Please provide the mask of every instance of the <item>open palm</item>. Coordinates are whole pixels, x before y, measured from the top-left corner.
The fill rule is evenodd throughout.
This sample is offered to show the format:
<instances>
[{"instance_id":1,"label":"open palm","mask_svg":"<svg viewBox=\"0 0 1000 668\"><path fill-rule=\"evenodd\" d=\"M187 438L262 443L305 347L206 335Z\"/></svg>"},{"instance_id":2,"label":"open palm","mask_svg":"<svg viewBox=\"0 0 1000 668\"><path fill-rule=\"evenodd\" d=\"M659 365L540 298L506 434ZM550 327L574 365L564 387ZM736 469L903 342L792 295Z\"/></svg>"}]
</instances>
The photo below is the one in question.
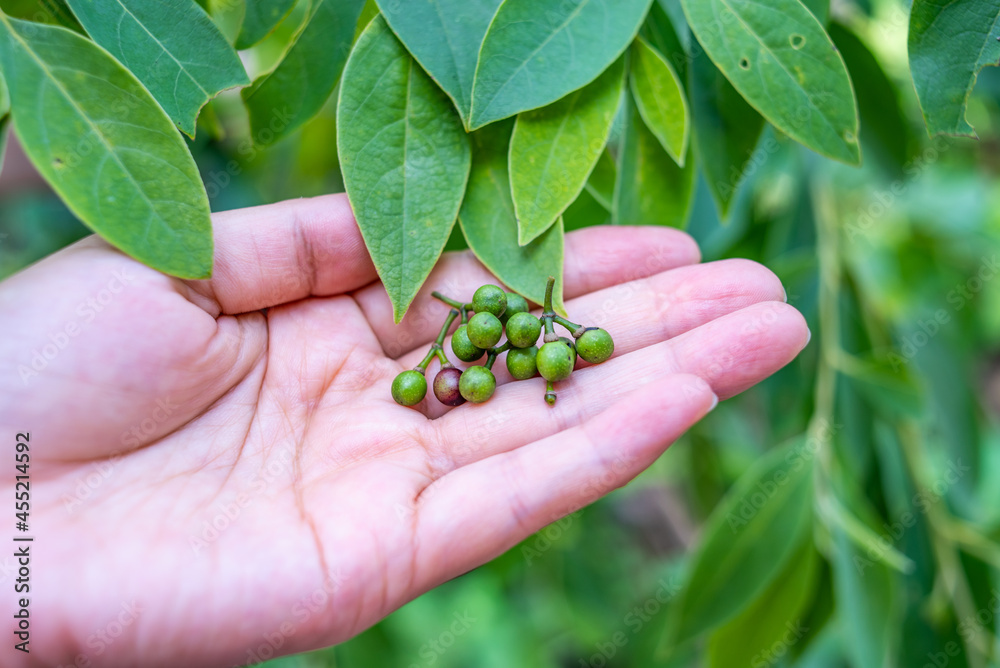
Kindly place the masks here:
<instances>
[{"instance_id":1,"label":"open palm","mask_svg":"<svg viewBox=\"0 0 1000 668\"><path fill-rule=\"evenodd\" d=\"M556 407L545 404L543 379L512 383L498 363L498 391L489 403L448 409L428 398L414 410L394 405L388 390L394 375L420 361L448 309L428 297L431 289L467 299L478 285L495 281L467 252L445 256L399 327L343 196L330 196L217 215L215 277L210 281L178 281L135 263L94 237L86 239L0 284L0 308L8 325L0 350L0 433L12 446L16 432L31 432L32 654L2 650L11 659L50 665L230 665L333 644L348 639L423 592L491 559L537 530L631 480L721 398L741 392L789 362L808 341L808 331L775 277L760 265L736 260L699 265L697 247L682 232L661 228L599 227L567 235L565 277L567 308L574 320L602 325L616 338L616 357L602 365L579 370L561 386ZM12 595L3 596L4 614L13 613ZM4 567L5 591L15 576Z\"/></svg>"}]
</instances>

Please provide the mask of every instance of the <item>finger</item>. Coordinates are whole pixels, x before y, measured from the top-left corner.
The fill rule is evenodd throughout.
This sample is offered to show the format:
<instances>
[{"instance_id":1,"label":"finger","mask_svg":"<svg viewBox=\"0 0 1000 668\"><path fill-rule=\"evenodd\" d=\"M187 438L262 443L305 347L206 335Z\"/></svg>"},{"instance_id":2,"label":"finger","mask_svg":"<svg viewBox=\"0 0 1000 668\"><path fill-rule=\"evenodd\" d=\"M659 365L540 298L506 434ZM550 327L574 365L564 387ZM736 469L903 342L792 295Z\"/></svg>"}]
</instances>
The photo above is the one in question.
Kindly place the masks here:
<instances>
[{"instance_id":1,"label":"finger","mask_svg":"<svg viewBox=\"0 0 1000 668\"><path fill-rule=\"evenodd\" d=\"M574 427L506 453L496 455L443 476L423 491L417 501L417 540L421 547L418 579L424 589L488 561L546 525L590 503L633 479L653 462L673 441L714 407L717 400L704 380L691 375L675 375L660 379L620 400L607 410Z\"/></svg>"},{"instance_id":2,"label":"finger","mask_svg":"<svg viewBox=\"0 0 1000 668\"><path fill-rule=\"evenodd\" d=\"M617 284L649 276L676 267L699 262L700 254L696 244L688 235L675 229L658 227L599 226L569 233L565 240L564 298L569 299ZM374 284L356 292L354 296L360 304L388 356L395 358L435 338L449 310L447 306L429 295L436 290L456 299L470 300L475 289L484 284L499 282L468 252L447 254L431 274L400 324L394 324L392 307L381 284Z\"/></svg>"},{"instance_id":3,"label":"finger","mask_svg":"<svg viewBox=\"0 0 1000 668\"><path fill-rule=\"evenodd\" d=\"M720 317L759 302L784 300L785 292L778 278L769 270L758 263L739 259L733 259L683 267L588 294L566 303L571 319L584 324L604 326L611 331L615 341L615 355L621 355L679 335ZM420 348L400 358L401 367L411 368L418 363L426 351ZM493 368L499 385L512 381L501 358ZM447 413L447 407L435 408L431 404L431 417ZM450 336L446 341L446 350L450 350Z\"/></svg>"},{"instance_id":4,"label":"finger","mask_svg":"<svg viewBox=\"0 0 1000 668\"><path fill-rule=\"evenodd\" d=\"M766 378L788 364L809 341L809 332L803 317L792 307L780 302L768 302L755 305L718 319L677 337L575 372L569 380L557 384L557 403L551 407L543 401L545 381L540 378L511 383L503 388L487 403L480 406L465 405L428 424L435 437L429 441L440 444L439 460L457 468L519 447L534 440L580 424L589 416L621 400L636 388L678 374L693 374L705 379L720 398L727 398L743 391Z\"/></svg>"},{"instance_id":5,"label":"finger","mask_svg":"<svg viewBox=\"0 0 1000 668\"><path fill-rule=\"evenodd\" d=\"M345 194L338 194L214 214L215 259L212 279L204 281L189 281L188 285L197 292L212 299L222 313L233 314L248 312L313 296L326 296L348 292L375 280L377 276Z\"/></svg>"}]
</instances>

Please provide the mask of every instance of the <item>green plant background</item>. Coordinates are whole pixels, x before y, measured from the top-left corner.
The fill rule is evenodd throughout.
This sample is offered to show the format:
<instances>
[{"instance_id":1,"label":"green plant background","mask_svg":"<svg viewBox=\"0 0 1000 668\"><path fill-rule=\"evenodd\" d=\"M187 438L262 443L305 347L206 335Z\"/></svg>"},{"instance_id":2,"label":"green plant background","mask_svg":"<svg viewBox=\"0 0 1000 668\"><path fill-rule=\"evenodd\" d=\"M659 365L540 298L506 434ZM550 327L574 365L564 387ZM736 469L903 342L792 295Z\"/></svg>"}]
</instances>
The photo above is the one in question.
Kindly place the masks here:
<instances>
[{"instance_id":1,"label":"green plant background","mask_svg":"<svg viewBox=\"0 0 1000 668\"><path fill-rule=\"evenodd\" d=\"M538 666L765 666L858 667L946 665L979 668L1000 665L1000 312L1000 99L1000 70L985 68L967 108L979 140L928 136L906 65L906 8L893 0L848 3L889 79L854 83L858 91L865 164L859 168L833 163L766 128L723 224L700 167L687 229L701 243L706 261L740 256L764 263L782 277L791 302L807 316L814 339L796 361L759 386L720 405L633 484L540 532L500 558L429 592L347 643L329 650L272 661L271 666ZM188 141L216 211L344 190L337 159L335 94L311 121L271 147L247 147L251 129L238 91L216 98L200 117L197 138ZM9 275L88 233L51 192L40 189L7 189L0 172L0 278ZM804 530L769 506L768 482L776 484L775 503L801 491L776 482L771 460L807 463ZM564 215L566 230L610 221L608 196L595 184ZM256 70L266 71L284 51L305 11L299 6L277 31L251 51ZM886 84L901 102L899 120L887 124ZM239 24L220 2L215 16L234 39ZM831 30L846 60L866 57ZM730 556L742 540L749 553L735 562ZM465 244L456 232L447 247L457 250ZM0 6L10 13L19 0L4 0Z\"/></svg>"}]
</instances>

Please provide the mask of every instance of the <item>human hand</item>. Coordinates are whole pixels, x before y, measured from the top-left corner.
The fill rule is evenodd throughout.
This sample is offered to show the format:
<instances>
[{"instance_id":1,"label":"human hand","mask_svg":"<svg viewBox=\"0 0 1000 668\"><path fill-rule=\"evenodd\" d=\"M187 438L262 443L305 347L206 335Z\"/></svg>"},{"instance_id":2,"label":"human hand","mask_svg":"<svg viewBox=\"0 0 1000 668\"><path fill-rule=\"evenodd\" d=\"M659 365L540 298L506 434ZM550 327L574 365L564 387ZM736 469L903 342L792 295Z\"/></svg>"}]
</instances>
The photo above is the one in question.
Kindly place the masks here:
<instances>
[{"instance_id":1,"label":"human hand","mask_svg":"<svg viewBox=\"0 0 1000 668\"><path fill-rule=\"evenodd\" d=\"M601 365L580 369L560 387L557 405L546 405L542 378L501 386L490 403L449 409L428 398L414 410L395 405L388 390L394 375L418 363L449 309L429 297L431 289L462 297L493 278L467 253L446 255L399 327L343 195L218 214L215 218L216 264L211 281L179 281L154 272L91 236L0 284L0 308L8 325L0 350L0 436L12 444L18 431L31 433L31 655L3 648L9 665L191 666L245 663L343 642L426 590L492 559L539 529L633 479L721 398L741 392L787 364L808 341L808 329L771 272L742 259L698 265L698 249L686 234L663 227L596 227L566 236L566 307L577 321L602 325L615 336L616 357ZM13 614L11 559L1 560L6 620ZM13 499L13 473L4 476L5 498ZM497 364L498 385L511 380Z\"/></svg>"}]
</instances>

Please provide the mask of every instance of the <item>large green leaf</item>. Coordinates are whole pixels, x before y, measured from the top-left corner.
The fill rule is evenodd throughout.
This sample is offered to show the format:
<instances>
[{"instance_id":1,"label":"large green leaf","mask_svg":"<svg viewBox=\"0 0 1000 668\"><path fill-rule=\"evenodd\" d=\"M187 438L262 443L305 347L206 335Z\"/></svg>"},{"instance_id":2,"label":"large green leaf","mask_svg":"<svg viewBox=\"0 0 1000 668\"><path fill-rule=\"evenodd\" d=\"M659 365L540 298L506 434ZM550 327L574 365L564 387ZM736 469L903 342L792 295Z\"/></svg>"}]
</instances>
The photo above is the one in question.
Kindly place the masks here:
<instances>
[{"instance_id":1,"label":"large green leaf","mask_svg":"<svg viewBox=\"0 0 1000 668\"><path fill-rule=\"evenodd\" d=\"M614 192L617 179L617 168L615 160L609 150L604 150L599 158L584 187L598 203L609 212L613 211Z\"/></svg>"},{"instance_id":2,"label":"large green leaf","mask_svg":"<svg viewBox=\"0 0 1000 668\"><path fill-rule=\"evenodd\" d=\"M744 474L715 510L706 524L698 551L694 556L684 587L671 611L666 638L669 643L675 645L727 621L745 609L774 579L808 534L812 517L812 465L814 456L801 440L794 445L770 451Z\"/></svg>"},{"instance_id":3,"label":"large green leaf","mask_svg":"<svg viewBox=\"0 0 1000 668\"><path fill-rule=\"evenodd\" d=\"M191 0L68 0L69 5L89 35L135 75L145 86L179 127L191 137L195 133L197 117L202 107L219 92L225 89L249 84L249 79L236 53L208 15Z\"/></svg>"},{"instance_id":4,"label":"large green leaf","mask_svg":"<svg viewBox=\"0 0 1000 668\"><path fill-rule=\"evenodd\" d=\"M480 261L505 285L536 303L543 303L547 276L556 276L553 299L556 310L562 312L563 237L564 233L561 220L527 246L518 245L518 228L515 216L508 176L508 148L513 126L513 121L506 121L473 133L473 162L466 195L459 216L460 225L470 247Z\"/></svg>"},{"instance_id":5,"label":"large green leaf","mask_svg":"<svg viewBox=\"0 0 1000 668\"><path fill-rule=\"evenodd\" d=\"M379 5L386 20L409 51L450 97L458 109L464 123L468 126L475 73L481 45L487 30L502 0L379 0Z\"/></svg>"},{"instance_id":6,"label":"large green leaf","mask_svg":"<svg viewBox=\"0 0 1000 668\"><path fill-rule=\"evenodd\" d=\"M855 34L839 23L832 23L827 29L846 64L856 88L861 122L861 139L866 148L872 148L883 162L898 173L910 157L910 137L908 131L909 124L902 111L896 93L896 86L883 70L877 59L866 46Z\"/></svg>"},{"instance_id":7,"label":"large green leaf","mask_svg":"<svg viewBox=\"0 0 1000 668\"><path fill-rule=\"evenodd\" d=\"M965 117L968 98L974 88L979 70L988 65L997 65L1000 60L1000 4L993 0L914 0L910 14L908 48L911 73L928 129L931 135L944 134L975 136L974 130Z\"/></svg>"},{"instance_id":8,"label":"large green leaf","mask_svg":"<svg viewBox=\"0 0 1000 668\"><path fill-rule=\"evenodd\" d=\"M470 128L474 129L521 112L545 106L592 81L623 53L636 34L652 0L505 0L490 25L482 44L473 87Z\"/></svg>"},{"instance_id":9,"label":"large green leaf","mask_svg":"<svg viewBox=\"0 0 1000 668\"><path fill-rule=\"evenodd\" d=\"M798 0L682 0L690 26L706 52L744 98L778 129L818 153L849 164L860 164L861 156L857 135L859 123L853 87L842 59L817 18Z\"/></svg>"},{"instance_id":10,"label":"large green leaf","mask_svg":"<svg viewBox=\"0 0 1000 668\"><path fill-rule=\"evenodd\" d=\"M67 29L9 19L0 12L0 62L7 84L17 134L32 164L83 222L119 249L157 269L184 278L207 278L211 273L213 249L208 200L194 162L184 142L168 116L133 75L93 42Z\"/></svg>"},{"instance_id":11,"label":"large green leaf","mask_svg":"<svg viewBox=\"0 0 1000 668\"><path fill-rule=\"evenodd\" d=\"M296 0L246 0L244 19L238 36L235 45L237 49L246 49L261 41L288 15L296 4Z\"/></svg>"},{"instance_id":12,"label":"large green leaf","mask_svg":"<svg viewBox=\"0 0 1000 668\"><path fill-rule=\"evenodd\" d=\"M518 116L510 143L509 163L513 201L518 225L518 239L520 246L530 243L551 226L580 193L605 148L615 114L621 101L624 79L624 58L620 58L603 74L587 86L542 109L523 113Z\"/></svg>"},{"instance_id":13,"label":"large green leaf","mask_svg":"<svg viewBox=\"0 0 1000 668\"><path fill-rule=\"evenodd\" d=\"M321 108L333 92L349 54L364 0L312 0L308 15L278 65L271 71L255 80L252 86L243 90L242 94L249 113L252 137L255 144L268 145L286 136L310 120Z\"/></svg>"},{"instance_id":14,"label":"large green leaf","mask_svg":"<svg viewBox=\"0 0 1000 668\"><path fill-rule=\"evenodd\" d=\"M346 67L338 107L338 148L345 183L358 223L377 270L393 304L394 316L398 323L437 261L453 228L464 193L470 166L469 142L459 118L448 99L405 50L381 17L376 17L362 33Z\"/></svg>"},{"instance_id":15,"label":"large green leaf","mask_svg":"<svg viewBox=\"0 0 1000 668\"><path fill-rule=\"evenodd\" d=\"M625 124L619 158L618 173L614 196L613 219L616 224L649 224L684 227L689 214L694 186L694 160L687 159L684 167L679 167L644 123L631 99L626 99Z\"/></svg>"},{"instance_id":16,"label":"large green leaf","mask_svg":"<svg viewBox=\"0 0 1000 668\"><path fill-rule=\"evenodd\" d=\"M807 531L803 544L766 589L742 612L712 635L708 647L708 668L732 668L736 666L753 666L768 662L763 658L770 656L775 645L783 642L789 647L803 638L808 630L803 619L817 584L817 557L811 538Z\"/></svg>"},{"instance_id":17,"label":"large green leaf","mask_svg":"<svg viewBox=\"0 0 1000 668\"><path fill-rule=\"evenodd\" d=\"M674 161L683 166L688 147L689 129L689 112L682 85L674 69L664 57L640 37L633 44L631 61L630 86L637 108L645 123Z\"/></svg>"},{"instance_id":18,"label":"large green leaf","mask_svg":"<svg viewBox=\"0 0 1000 668\"><path fill-rule=\"evenodd\" d=\"M693 60L679 34L677 28L678 24L682 32L690 41L690 32L684 19L682 10L678 0L666 4L662 0L653 4L645 21L641 34L658 52L664 56L674 69L681 81L686 81L686 73L689 61ZM680 12L680 16L674 19L665 7L675 7L674 13Z\"/></svg>"},{"instance_id":19,"label":"large green leaf","mask_svg":"<svg viewBox=\"0 0 1000 668\"><path fill-rule=\"evenodd\" d=\"M66 4L66 0L0 0L0 9L10 17L65 27L82 34L84 31Z\"/></svg>"},{"instance_id":20,"label":"large green leaf","mask_svg":"<svg viewBox=\"0 0 1000 668\"><path fill-rule=\"evenodd\" d=\"M703 170L708 187L718 208L720 218L725 219L738 187L744 178L746 167L752 158L764 127L764 120L743 98L709 59L703 57L693 59L688 70L696 154Z\"/></svg>"}]
</instances>

